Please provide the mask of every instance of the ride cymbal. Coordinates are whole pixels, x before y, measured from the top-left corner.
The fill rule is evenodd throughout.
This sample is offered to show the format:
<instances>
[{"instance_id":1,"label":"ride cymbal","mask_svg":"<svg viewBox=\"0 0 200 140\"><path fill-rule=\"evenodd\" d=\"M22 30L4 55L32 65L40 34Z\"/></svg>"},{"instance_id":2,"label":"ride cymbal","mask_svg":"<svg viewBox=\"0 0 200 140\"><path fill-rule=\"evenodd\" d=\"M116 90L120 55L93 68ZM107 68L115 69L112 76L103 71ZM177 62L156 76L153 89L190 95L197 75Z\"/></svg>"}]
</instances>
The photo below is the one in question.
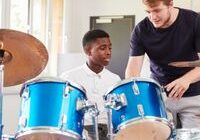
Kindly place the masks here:
<instances>
[{"instance_id":1,"label":"ride cymbal","mask_svg":"<svg viewBox=\"0 0 200 140\"><path fill-rule=\"evenodd\" d=\"M177 67L200 67L200 60L195 60L197 61L181 61L173 62L169 63L169 65Z\"/></svg>"},{"instance_id":2,"label":"ride cymbal","mask_svg":"<svg viewBox=\"0 0 200 140\"><path fill-rule=\"evenodd\" d=\"M4 65L4 87L17 85L20 84L24 83L24 82L33 78L40 74L45 67L48 61L48 53L44 45L37 39L31 35L22 32L9 29L0 29L0 40L1 44L0 57L0 63Z\"/></svg>"}]
</instances>

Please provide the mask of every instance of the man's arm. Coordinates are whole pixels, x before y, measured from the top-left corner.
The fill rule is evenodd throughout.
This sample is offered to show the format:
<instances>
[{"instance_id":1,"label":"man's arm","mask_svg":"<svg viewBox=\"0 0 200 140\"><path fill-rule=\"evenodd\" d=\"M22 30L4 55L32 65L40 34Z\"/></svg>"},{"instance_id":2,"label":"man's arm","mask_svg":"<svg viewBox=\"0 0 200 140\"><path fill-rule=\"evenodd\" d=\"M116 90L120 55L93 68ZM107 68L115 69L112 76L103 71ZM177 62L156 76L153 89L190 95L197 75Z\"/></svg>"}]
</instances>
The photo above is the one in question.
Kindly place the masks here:
<instances>
[{"instance_id":1,"label":"man's arm","mask_svg":"<svg viewBox=\"0 0 200 140\"><path fill-rule=\"evenodd\" d=\"M130 56L128 62L125 73L125 78L135 77L139 77L140 75L140 74L142 67L144 59L144 55L140 55L142 56Z\"/></svg>"}]
</instances>

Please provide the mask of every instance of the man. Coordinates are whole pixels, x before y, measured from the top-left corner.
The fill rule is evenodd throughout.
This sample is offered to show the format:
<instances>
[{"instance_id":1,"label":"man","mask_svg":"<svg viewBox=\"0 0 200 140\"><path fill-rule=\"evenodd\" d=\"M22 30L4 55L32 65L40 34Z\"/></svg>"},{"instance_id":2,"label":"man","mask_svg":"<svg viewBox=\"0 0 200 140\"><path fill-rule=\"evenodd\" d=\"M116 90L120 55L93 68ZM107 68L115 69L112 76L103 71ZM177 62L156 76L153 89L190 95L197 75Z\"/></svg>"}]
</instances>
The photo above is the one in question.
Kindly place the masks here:
<instances>
[{"instance_id":1,"label":"man","mask_svg":"<svg viewBox=\"0 0 200 140\"><path fill-rule=\"evenodd\" d=\"M126 78L134 76L140 76L140 74L145 52L150 59L150 63L151 77L162 85L165 89L169 98L166 100L166 104L167 108L173 112L174 119L176 120L177 112L181 122L183 128L189 128L200 127L200 67L191 67L177 68L168 64L174 61L191 61L198 60L200 55L200 15L190 10L173 7L173 0L143 0L144 7L147 13L147 17L142 20L135 28L131 35L130 48L130 55L127 66L126 71Z\"/></svg>"},{"instance_id":2,"label":"man","mask_svg":"<svg viewBox=\"0 0 200 140\"><path fill-rule=\"evenodd\" d=\"M81 85L86 89L86 93L88 100L94 103L97 103L98 108L100 112L100 115L98 116L99 130L99 139L102 140L108 140L107 135L107 116L106 112L104 108L103 96L109 88L113 86L116 82L120 81L120 77L117 75L111 72L104 67L109 64L111 57L111 52L112 48L111 47L112 45L109 36L105 31L101 30L91 30L86 33L83 38L82 43L84 51L87 56L87 62L81 66L72 70L65 72L61 75L61 77L74 82ZM93 130L93 124L91 120L91 117L87 116L86 115L85 122L85 127L88 132L89 138L90 139L95 140L95 133Z\"/></svg>"}]
</instances>

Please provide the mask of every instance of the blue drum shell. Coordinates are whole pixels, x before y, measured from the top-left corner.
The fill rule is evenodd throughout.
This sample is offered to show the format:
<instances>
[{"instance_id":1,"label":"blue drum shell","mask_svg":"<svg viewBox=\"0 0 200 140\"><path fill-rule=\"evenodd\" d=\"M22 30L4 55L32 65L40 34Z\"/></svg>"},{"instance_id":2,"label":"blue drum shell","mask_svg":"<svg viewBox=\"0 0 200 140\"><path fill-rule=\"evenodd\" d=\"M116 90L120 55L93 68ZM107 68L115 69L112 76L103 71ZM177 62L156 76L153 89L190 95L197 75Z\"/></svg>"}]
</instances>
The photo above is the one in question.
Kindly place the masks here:
<instances>
[{"instance_id":1,"label":"blue drum shell","mask_svg":"<svg viewBox=\"0 0 200 140\"><path fill-rule=\"evenodd\" d=\"M29 130L40 128L52 128L59 131L68 131L77 134L81 136L83 129L83 121L84 113L76 110L76 103L78 99L86 100L86 97L84 91L76 86L67 82L53 81L37 81L26 84L22 90L21 97L21 102L20 117L25 117L26 121L25 126L18 125L18 132L25 132ZM64 125L62 120L64 115L66 118ZM26 96L26 89L28 92L28 99ZM67 88L69 88L68 93L65 93Z\"/></svg>"}]
</instances>

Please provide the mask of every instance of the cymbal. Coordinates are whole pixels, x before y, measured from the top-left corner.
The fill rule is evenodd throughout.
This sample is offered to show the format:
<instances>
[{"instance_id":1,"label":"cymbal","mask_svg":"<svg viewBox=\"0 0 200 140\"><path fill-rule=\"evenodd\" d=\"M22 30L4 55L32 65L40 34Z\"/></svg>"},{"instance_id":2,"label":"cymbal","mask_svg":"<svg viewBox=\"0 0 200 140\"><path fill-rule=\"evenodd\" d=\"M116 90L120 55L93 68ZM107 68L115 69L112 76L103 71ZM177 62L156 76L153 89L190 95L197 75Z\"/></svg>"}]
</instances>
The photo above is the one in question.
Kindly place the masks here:
<instances>
[{"instance_id":1,"label":"cymbal","mask_svg":"<svg viewBox=\"0 0 200 140\"><path fill-rule=\"evenodd\" d=\"M200 60L195 60L197 61L180 61L169 63L169 65L177 67L200 67Z\"/></svg>"},{"instance_id":2,"label":"cymbal","mask_svg":"<svg viewBox=\"0 0 200 140\"><path fill-rule=\"evenodd\" d=\"M4 87L17 85L20 84L24 83L24 82L33 78L40 74L44 68L45 68L48 61L48 53L44 45L37 39L31 35L22 32L9 29L0 29L0 40L1 44L0 57L3 56L3 59L1 57L0 62L0 63L4 65L4 81L3 83ZM3 51L4 55L2 55L1 51L2 53Z\"/></svg>"}]
</instances>

